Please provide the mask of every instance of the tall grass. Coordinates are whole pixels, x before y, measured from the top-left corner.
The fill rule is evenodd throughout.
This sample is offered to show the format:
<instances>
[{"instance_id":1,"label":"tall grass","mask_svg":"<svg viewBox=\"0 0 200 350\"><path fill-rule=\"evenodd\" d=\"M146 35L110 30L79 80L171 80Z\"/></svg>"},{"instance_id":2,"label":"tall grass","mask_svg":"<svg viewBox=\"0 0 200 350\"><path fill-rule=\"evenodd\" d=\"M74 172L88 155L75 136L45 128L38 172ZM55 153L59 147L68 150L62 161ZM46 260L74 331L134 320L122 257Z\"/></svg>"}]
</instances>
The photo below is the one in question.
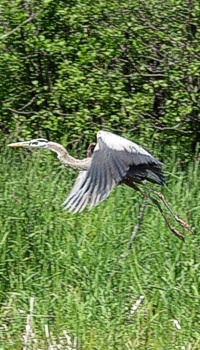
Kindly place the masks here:
<instances>
[{"instance_id":1,"label":"tall grass","mask_svg":"<svg viewBox=\"0 0 200 350\"><path fill-rule=\"evenodd\" d=\"M134 227L142 200L139 194L122 185L116 188L107 200L92 211L74 215L62 211L61 206L77 174L60 166L54 156L48 153L21 151L5 149L1 152L0 241L0 299L1 303L0 320L0 349L45 349L72 349L73 346L67 348L66 337L70 338L76 349L88 350L133 349L157 350L182 349L200 349L200 233L200 194L199 165L198 161L191 163L183 173L174 160L169 165L168 187L162 190L176 212L190 223L194 229L194 233L186 233L186 238L184 243L170 233L160 214L153 205L148 204L140 231L134 241L133 247L122 263L121 256L127 251L127 245ZM28 331L27 318L31 298L34 298L34 307L31 312L31 332L29 345L25 344L25 335ZM140 296L145 297L133 315L131 309Z\"/></svg>"}]
</instances>

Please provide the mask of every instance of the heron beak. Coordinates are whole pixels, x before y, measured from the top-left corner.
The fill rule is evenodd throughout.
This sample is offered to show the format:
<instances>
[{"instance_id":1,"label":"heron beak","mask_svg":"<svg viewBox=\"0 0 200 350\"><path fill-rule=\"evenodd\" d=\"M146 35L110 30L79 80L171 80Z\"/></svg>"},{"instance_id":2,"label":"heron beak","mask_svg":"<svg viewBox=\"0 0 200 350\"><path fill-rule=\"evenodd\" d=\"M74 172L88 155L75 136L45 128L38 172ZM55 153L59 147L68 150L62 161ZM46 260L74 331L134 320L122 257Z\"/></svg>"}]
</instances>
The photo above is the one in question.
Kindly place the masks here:
<instances>
[{"instance_id":1,"label":"heron beak","mask_svg":"<svg viewBox=\"0 0 200 350\"><path fill-rule=\"evenodd\" d=\"M8 144L8 147L24 147L27 148L25 147L30 147L30 142L28 141L23 141L25 142L20 142Z\"/></svg>"}]
</instances>

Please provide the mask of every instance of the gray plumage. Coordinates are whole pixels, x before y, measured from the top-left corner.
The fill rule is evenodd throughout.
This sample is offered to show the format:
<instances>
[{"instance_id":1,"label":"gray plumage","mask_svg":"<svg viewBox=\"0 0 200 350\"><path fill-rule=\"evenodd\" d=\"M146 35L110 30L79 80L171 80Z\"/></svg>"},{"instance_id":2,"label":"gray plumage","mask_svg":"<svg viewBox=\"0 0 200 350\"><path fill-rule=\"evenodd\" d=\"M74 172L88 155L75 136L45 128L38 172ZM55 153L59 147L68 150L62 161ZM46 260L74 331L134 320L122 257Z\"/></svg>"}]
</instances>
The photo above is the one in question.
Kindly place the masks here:
<instances>
[{"instance_id":1,"label":"gray plumage","mask_svg":"<svg viewBox=\"0 0 200 350\"><path fill-rule=\"evenodd\" d=\"M39 139L11 144L10 147L22 147L43 148L51 150L57 153L58 159L66 166L72 167L81 171L69 195L63 204L64 209L74 213L83 211L87 205L91 209L105 199L110 193L114 187L122 183L129 185L136 183L140 183L145 180L160 185L164 185L164 176L162 172L162 163L155 159L150 153L140 146L124 138L109 132L99 131L97 134L97 144L90 153L90 157L86 158L82 160L78 160L70 156L64 147L56 143L48 141L44 139Z\"/></svg>"}]
</instances>

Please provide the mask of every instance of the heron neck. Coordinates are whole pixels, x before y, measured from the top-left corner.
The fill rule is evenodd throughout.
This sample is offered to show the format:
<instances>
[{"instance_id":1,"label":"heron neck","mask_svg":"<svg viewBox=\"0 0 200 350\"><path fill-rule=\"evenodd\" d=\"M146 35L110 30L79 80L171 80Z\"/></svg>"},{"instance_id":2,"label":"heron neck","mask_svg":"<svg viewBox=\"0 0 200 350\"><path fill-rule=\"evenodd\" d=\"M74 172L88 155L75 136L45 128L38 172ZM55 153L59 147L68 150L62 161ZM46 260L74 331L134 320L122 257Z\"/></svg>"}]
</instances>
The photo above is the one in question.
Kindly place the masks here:
<instances>
[{"instance_id":1,"label":"heron neck","mask_svg":"<svg viewBox=\"0 0 200 350\"><path fill-rule=\"evenodd\" d=\"M91 158L86 158L82 160L77 159L69 155L69 154L65 148L61 145L57 143L53 142L49 142L49 149L56 153L58 158L63 165L71 167L78 170L87 170L91 162Z\"/></svg>"}]
</instances>

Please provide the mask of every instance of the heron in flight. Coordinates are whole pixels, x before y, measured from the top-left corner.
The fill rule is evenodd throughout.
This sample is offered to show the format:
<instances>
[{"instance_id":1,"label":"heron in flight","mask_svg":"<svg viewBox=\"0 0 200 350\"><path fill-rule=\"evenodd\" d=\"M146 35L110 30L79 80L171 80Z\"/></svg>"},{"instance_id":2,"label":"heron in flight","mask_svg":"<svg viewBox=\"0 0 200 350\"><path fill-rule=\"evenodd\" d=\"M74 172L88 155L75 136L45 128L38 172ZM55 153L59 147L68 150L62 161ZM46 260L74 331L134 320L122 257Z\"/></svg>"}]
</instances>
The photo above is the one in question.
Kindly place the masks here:
<instances>
[{"instance_id":1,"label":"heron in flight","mask_svg":"<svg viewBox=\"0 0 200 350\"><path fill-rule=\"evenodd\" d=\"M28 141L12 143L7 146L12 147L18 147L48 149L56 153L59 160L64 166L68 166L80 171L80 172L71 191L63 204L64 208L70 212L82 212L87 206L91 209L107 198L114 187L122 183L141 192L144 197L148 198L156 205L163 216L170 230L180 238L183 239L183 237L177 229L173 227L164 213L157 199L151 196L150 191L155 195L158 196L179 224L184 228L191 229L188 225L174 213L162 194L151 189L144 185L143 180L159 185L164 185L165 179L162 170L162 163L155 158L146 150L137 144L131 141L110 132L102 131L97 132L97 143L90 146L85 159L80 160L70 156L66 149L62 145L41 138ZM146 190L146 193L138 187L142 184Z\"/></svg>"}]
</instances>

